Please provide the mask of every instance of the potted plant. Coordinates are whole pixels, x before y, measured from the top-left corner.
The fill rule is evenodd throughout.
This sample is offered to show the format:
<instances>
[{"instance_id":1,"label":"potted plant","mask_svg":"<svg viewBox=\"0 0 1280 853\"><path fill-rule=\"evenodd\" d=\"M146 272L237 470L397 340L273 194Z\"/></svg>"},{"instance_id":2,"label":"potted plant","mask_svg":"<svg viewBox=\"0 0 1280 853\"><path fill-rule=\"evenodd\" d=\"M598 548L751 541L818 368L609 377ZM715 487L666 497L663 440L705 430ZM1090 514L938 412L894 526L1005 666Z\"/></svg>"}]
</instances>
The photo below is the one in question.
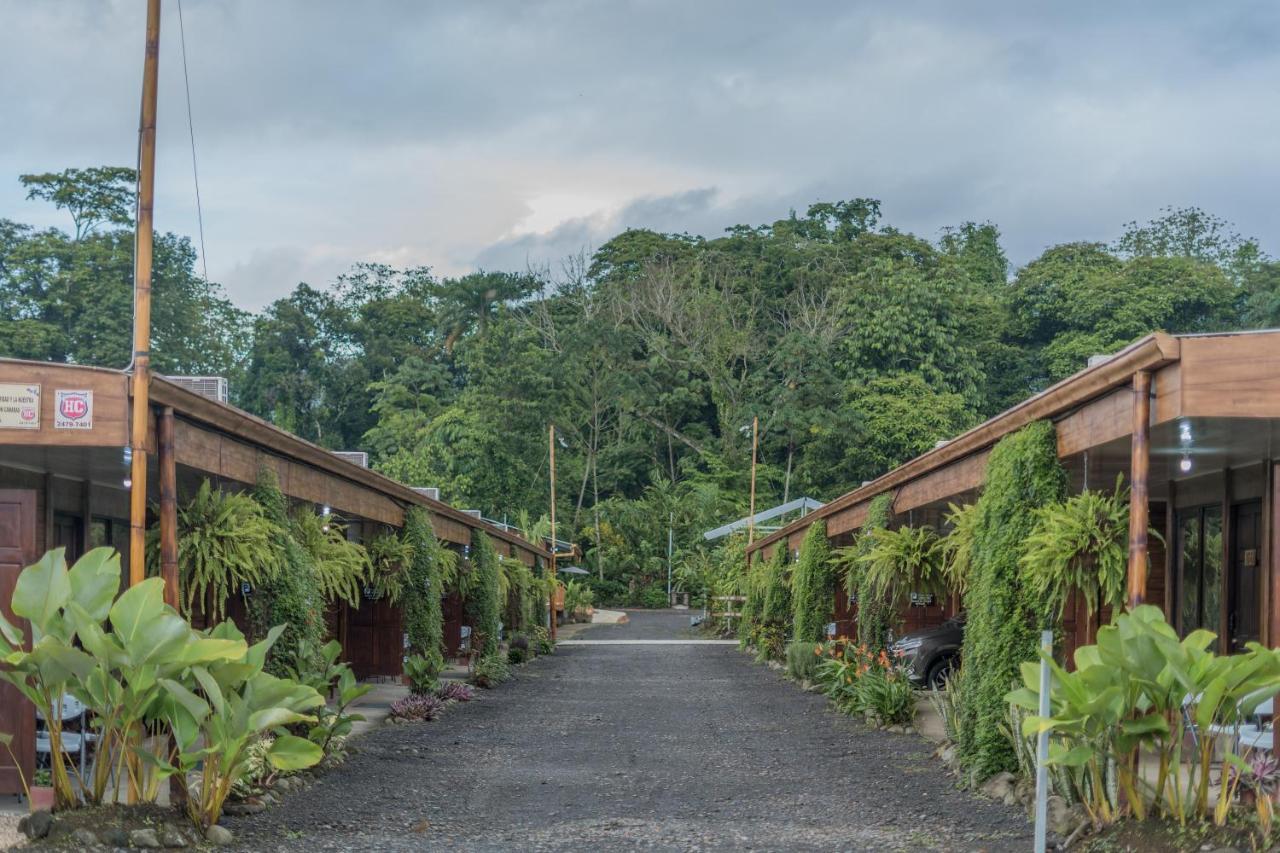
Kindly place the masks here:
<instances>
[{"instance_id":1,"label":"potted plant","mask_svg":"<svg viewBox=\"0 0 1280 853\"><path fill-rule=\"evenodd\" d=\"M34 774L28 797L31 811L51 810L54 804L55 797L50 768L40 768Z\"/></svg>"}]
</instances>

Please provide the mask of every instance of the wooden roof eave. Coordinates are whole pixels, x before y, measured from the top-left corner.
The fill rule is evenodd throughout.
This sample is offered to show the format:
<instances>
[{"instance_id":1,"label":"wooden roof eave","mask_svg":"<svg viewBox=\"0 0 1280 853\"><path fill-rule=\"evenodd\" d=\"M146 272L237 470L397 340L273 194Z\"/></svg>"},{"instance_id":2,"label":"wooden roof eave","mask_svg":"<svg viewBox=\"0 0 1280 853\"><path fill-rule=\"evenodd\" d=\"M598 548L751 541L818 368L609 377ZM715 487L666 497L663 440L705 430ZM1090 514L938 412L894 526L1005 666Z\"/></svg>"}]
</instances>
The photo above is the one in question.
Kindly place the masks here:
<instances>
[{"instance_id":1,"label":"wooden roof eave","mask_svg":"<svg viewBox=\"0 0 1280 853\"><path fill-rule=\"evenodd\" d=\"M925 453L872 481L828 503L822 508L754 542L748 549L748 553L754 553L809 527L813 523L898 487L916 478L990 447L1005 436L1035 421L1057 416L1130 382L1137 371L1158 369L1179 359L1180 343L1175 336L1165 333L1154 333L1135 342L1102 363L1085 369L1051 386L948 442Z\"/></svg>"},{"instance_id":2,"label":"wooden roof eave","mask_svg":"<svg viewBox=\"0 0 1280 853\"><path fill-rule=\"evenodd\" d=\"M176 412L193 421L205 424L234 437L249 441L280 454L300 461L329 474L371 489L407 504L422 506L434 513L458 522L473 530L478 530L548 560L549 551L440 501L432 499L388 477L341 458L329 451L277 427L263 419L235 407L204 397L158 376L152 376L150 395L153 404L173 407Z\"/></svg>"}]
</instances>

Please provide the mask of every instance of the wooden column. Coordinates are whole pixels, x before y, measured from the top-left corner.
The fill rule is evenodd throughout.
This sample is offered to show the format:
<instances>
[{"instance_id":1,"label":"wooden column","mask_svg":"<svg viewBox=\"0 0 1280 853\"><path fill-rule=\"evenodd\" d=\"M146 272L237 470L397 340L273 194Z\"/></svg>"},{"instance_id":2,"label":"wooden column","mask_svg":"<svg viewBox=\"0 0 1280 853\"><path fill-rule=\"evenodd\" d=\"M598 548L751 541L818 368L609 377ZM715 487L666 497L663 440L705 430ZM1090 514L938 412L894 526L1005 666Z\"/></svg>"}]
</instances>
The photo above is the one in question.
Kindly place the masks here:
<instances>
[{"instance_id":1,"label":"wooden column","mask_svg":"<svg viewBox=\"0 0 1280 853\"><path fill-rule=\"evenodd\" d=\"M172 407L164 407L158 419L158 456L160 499L159 523L160 531L160 567L165 589L165 601L176 609L179 605L176 466L174 439L174 411Z\"/></svg>"},{"instance_id":2,"label":"wooden column","mask_svg":"<svg viewBox=\"0 0 1280 853\"><path fill-rule=\"evenodd\" d=\"M135 239L133 356L131 382L132 404L131 436L130 539L129 567L130 585L140 583L145 577L145 535L147 468L146 438L150 411L148 402L150 378L151 306L153 243L153 211L155 176L158 61L160 30L160 0L148 0L141 113L139 133L139 175Z\"/></svg>"},{"instance_id":3,"label":"wooden column","mask_svg":"<svg viewBox=\"0 0 1280 853\"><path fill-rule=\"evenodd\" d=\"M1130 489L1131 493L1128 562L1128 604L1131 609L1143 603L1146 595L1148 547L1150 446L1149 441L1151 373L1145 370L1135 372L1133 383L1133 419L1131 445Z\"/></svg>"}]
</instances>

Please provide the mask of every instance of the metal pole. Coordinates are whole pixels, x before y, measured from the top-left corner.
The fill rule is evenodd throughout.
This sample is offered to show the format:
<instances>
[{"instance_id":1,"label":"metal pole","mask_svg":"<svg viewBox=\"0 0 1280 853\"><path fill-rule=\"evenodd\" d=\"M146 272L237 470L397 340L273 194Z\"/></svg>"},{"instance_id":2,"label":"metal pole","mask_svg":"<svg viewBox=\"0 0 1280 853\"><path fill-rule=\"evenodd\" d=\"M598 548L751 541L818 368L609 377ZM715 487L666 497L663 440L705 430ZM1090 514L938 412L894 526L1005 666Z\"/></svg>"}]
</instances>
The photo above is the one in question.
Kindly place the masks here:
<instances>
[{"instance_id":1,"label":"metal pole","mask_svg":"<svg viewBox=\"0 0 1280 853\"><path fill-rule=\"evenodd\" d=\"M131 385L132 399L130 494L130 540L129 571L130 585L136 585L145 578L145 527L147 476L146 438L149 424L149 411L151 283L153 251L153 221L159 40L160 34L160 0L148 0L139 144L139 175L135 235L133 359Z\"/></svg>"},{"instance_id":2,"label":"metal pole","mask_svg":"<svg viewBox=\"0 0 1280 853\"><path fill-rule=\"evenodd\" d=\"M750 496L748 526L748 547L754 542L754 525L756 485L756 470L758 447L758 417L753 417L752 432L753 436L751 466Z\"/></svg>"},{"instance_id":3,"label":"metal pole","mask_svg":"<svg viewBox=\"0 0 1280 853\"><path fill-rule=\"evenodd\" d=\"M1048 775L1047 761L1048 757L1048 731L1042 731L1037 738L1036 791L1034 840L1034 853L1045 853L1046 847L1047 823ZM1051 685L1051 674L1047 658L1052 654L1053 630L1043 630L1041 639L1042 657L1040 668L1040 693L1039 716L1047 719L1051 713L1050 695Z\"/></svg>"},{"instance_id":4,"label":"metal pole","mask_svg":"<svg viewBox=\"0 0 1280 853\"><path fill-rule=\"evenodd\" d=\"M550 572L551 580L549 598L549 633L552 640L556 638L557 633L555 600L556 596L557 578L556 555L557 548L556 527L555 458L555 429L553 423L549 428L550 457L550 509L551 543Z\"/></svg>"},{"instance_id":5,"label":"metal pole","mask_svg":"<svg viewBox=\"0 0 1280 853\"><path fill-rule=\"evenodd\" d=\"M673 531L674 517L672 512L669 516L668 541L668 548L667 552L668 564L667 592L669 604L673 604L672 597L672 584L673 538Z\"/></svg>"}]
</instances>

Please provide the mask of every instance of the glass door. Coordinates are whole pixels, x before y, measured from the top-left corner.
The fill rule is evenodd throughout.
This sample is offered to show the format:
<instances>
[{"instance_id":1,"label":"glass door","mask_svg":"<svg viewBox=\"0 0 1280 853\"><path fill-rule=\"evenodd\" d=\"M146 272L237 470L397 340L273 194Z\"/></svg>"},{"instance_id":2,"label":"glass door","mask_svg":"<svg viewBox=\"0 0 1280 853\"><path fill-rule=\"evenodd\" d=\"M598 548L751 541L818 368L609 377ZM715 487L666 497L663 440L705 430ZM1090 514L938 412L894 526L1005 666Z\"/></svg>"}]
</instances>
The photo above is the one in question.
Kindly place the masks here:
<instances>
[{"instance_id":1,"label":"glass door","mask_svg":"<svg viewBox=\"0 0 1280 853\"><path fill-rule=\"evenodd\" d=\"M1222 552L1223 519L1221 506L1213 505L1198 508L1179 510L1177 514L1178 556L1178 626L1183 635L1200 628L1219 633L1221 626Z\"/></svg>"},{"instance_id":2,"label":"glass door","mask_svg":"<svg viewBox=\"0 0 1280 853\"><path fill-rule=\"evenodd\" d=\"M1229 647L1236 651L1244 650L1245 643L1260 640L1261 602L1263 572L1261 556L1262 534L1262 506L1259 500L1235 505L1232 509L1230 580L1229 586L1228 633Z\"/></svg>"}]
</instances>

